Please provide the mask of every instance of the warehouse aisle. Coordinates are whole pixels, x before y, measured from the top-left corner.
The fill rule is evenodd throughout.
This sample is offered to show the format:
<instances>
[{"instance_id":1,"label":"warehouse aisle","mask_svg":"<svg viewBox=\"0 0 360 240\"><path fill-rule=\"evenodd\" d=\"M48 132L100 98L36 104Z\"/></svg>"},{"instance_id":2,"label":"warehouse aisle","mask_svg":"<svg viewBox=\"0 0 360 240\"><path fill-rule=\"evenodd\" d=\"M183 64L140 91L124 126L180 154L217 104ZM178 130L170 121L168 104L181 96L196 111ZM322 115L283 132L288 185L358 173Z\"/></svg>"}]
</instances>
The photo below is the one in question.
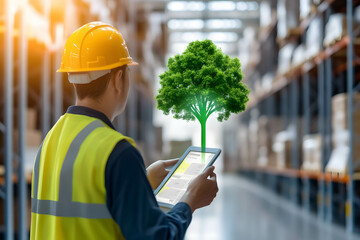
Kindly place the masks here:
<instances>
[{"instance_id":1,"label":"warehouse aisle","mask_svg":"<svg viewBox=\"0 0 360 240\"><path fill-rule=\"evenodd\" d=\"M336 226L329 226L318 220L313 216L292 205L292 204L260 186L241 177L234 175L217 176L220 188L221 188L211 207L198 210L194 214L192 222L186 236L186 240L256 240L344 240L360 240L360 236L348 236L343 228Z\"/></svg>"}]
</instances>

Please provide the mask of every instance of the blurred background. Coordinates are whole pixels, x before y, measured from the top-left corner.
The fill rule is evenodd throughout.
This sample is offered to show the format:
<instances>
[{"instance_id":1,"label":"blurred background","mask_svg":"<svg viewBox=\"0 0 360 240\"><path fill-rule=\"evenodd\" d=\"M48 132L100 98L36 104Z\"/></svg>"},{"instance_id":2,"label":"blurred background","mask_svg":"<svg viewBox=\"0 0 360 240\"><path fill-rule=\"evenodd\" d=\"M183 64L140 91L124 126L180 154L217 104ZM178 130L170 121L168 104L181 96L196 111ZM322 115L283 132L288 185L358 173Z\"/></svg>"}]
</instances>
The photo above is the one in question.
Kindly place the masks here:
<instances>
[{"instance_id":1,"label":"blurred background","mask_svg":"<svg viewBox=\"0 0 360 240\"><path fill-rule=\"evenodd\" d=\"M165 70L168 58L184 51L188 43L195 40L210 39L227 54L240 59L245 82L252 91L246 111L222 123L217 122L215 113L210 118L207 125L207 147L221 147L222 153L215 165L219 176L219 194L211 206L195 212L185 239L360 239L360 173L360 58L360 0L258 0L238 1L202 0L182 1L160 0L0 0L0 226L0 239L28 239L30 219L30 191L32 166L38 147L48 131L69 106L75 104L74 91L65 74L55 73L60 64L65 41L75 29L91 21L104 21L117 27L126 40L131 55L141 66L131 68L131 90L125 112L116 119L114 123L118 131L135 139L147 166L156 160L178 157L191 145L200 146L200 123L172 119L157 110L154 97L159 87L159 74Z\"/></svg>"}]
</instances>

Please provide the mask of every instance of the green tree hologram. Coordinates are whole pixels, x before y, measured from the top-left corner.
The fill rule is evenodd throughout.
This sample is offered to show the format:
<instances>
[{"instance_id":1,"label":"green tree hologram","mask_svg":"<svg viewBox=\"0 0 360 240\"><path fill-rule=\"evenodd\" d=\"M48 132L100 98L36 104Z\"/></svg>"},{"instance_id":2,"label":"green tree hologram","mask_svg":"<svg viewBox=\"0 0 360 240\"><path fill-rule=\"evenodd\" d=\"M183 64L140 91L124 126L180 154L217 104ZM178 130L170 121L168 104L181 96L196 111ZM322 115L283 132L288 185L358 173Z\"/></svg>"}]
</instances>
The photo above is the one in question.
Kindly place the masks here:
<instances>
[{"instance_id":1,"label":"green tree hologram","mask_svg":"<svg viewBox=\"0 0 360 240\"><path fill-rule=\"evenodd\" d=\"M248 95L250 91L242 81L243 77L240 62L238 58L232 58L225 54L210 40L205 40L191 42L183 53L176 55L168 60L168 70L163 73L159 76L161 86L159 93L156 97L158 109L163 111L166 115L172 113L176 119L193 120L197 119L201 125L201 146L203 153L206 146L206 121L212 113L217 112L218 114L217 118L220 122L228 119L231 113L238 113L245 110L246 104L249 100Z\"/></svg>"}]
</instances>

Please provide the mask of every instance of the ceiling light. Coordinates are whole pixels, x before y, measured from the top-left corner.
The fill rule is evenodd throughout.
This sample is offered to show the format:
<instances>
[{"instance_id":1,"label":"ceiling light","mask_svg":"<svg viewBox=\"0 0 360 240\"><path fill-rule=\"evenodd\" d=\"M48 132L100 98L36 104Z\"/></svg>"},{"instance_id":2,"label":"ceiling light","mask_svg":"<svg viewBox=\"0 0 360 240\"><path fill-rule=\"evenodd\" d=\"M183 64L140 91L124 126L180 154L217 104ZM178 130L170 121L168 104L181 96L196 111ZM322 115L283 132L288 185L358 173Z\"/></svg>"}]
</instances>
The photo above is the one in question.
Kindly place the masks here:
<instances>
[{"instance_id":1,"label":"ceiling light","mask_svg":"<svg viewBox=\"0 0 360 240\"><path fill-rule=\"evenodd\" d=\"M213 1L208 3L208 9L211 11L231 11L235 10L236 6L234 2L230 1Z\"/></svg>"},{"instance_id":2,"label":"ceiling light","mask_svg":"<svg viewBox=\"0 0 360 240\"><path fill-rule=\"evenodd\" d=\"M172 1L167 4L167 9L170 11L202 11L205 9L205 5L203 2L187 1Z\"/></svg>"},{"instance_id":3,"label":"ceiling light","mask_svg":"<svg viewBox=\"0 0 360 240\"><path fill-rule=\"evenodd\" d=\"M236 19L212 19L206 21L206 28L213 29L218 29L225 28L223 29L239 28L242 26L242 22L240 20Z\"/></svg>"},{"instance_id":4,"label":"ceiling light","mask_svg":"<svg viewBox=\"0 0 360 240\"><path fill-rule=\"evenodd\" d=\"M187 20L183 20L173 19L168 21L168 27L171 29L202 29L204 26L204 21L200 19Z\"/></svg>"}]
</instances>

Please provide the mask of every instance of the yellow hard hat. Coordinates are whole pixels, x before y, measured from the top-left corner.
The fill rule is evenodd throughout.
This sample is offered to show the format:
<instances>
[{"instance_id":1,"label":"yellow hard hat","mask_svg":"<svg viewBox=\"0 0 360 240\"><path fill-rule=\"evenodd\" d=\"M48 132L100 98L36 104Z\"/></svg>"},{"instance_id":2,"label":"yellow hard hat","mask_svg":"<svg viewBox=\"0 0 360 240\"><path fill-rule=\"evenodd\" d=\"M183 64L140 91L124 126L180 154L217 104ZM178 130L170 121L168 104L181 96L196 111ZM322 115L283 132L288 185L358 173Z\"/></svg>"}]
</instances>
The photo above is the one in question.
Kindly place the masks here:
<instances>
[{"instance_id":1,"label":"yellow hard hat","mask_svg":"<svg viewBox=\"0 0 360 240\"><path fill-rule=\"evenodd\" d=\"M125 41L119 31L109 24L98 22L91 22L81 27L71 34L65 45L60 69L56 72L86 72L93 71L108 70L125 65L137 65L137 63L132 61L132 59L129 54Z\"/></svg>"}]
</instances>

